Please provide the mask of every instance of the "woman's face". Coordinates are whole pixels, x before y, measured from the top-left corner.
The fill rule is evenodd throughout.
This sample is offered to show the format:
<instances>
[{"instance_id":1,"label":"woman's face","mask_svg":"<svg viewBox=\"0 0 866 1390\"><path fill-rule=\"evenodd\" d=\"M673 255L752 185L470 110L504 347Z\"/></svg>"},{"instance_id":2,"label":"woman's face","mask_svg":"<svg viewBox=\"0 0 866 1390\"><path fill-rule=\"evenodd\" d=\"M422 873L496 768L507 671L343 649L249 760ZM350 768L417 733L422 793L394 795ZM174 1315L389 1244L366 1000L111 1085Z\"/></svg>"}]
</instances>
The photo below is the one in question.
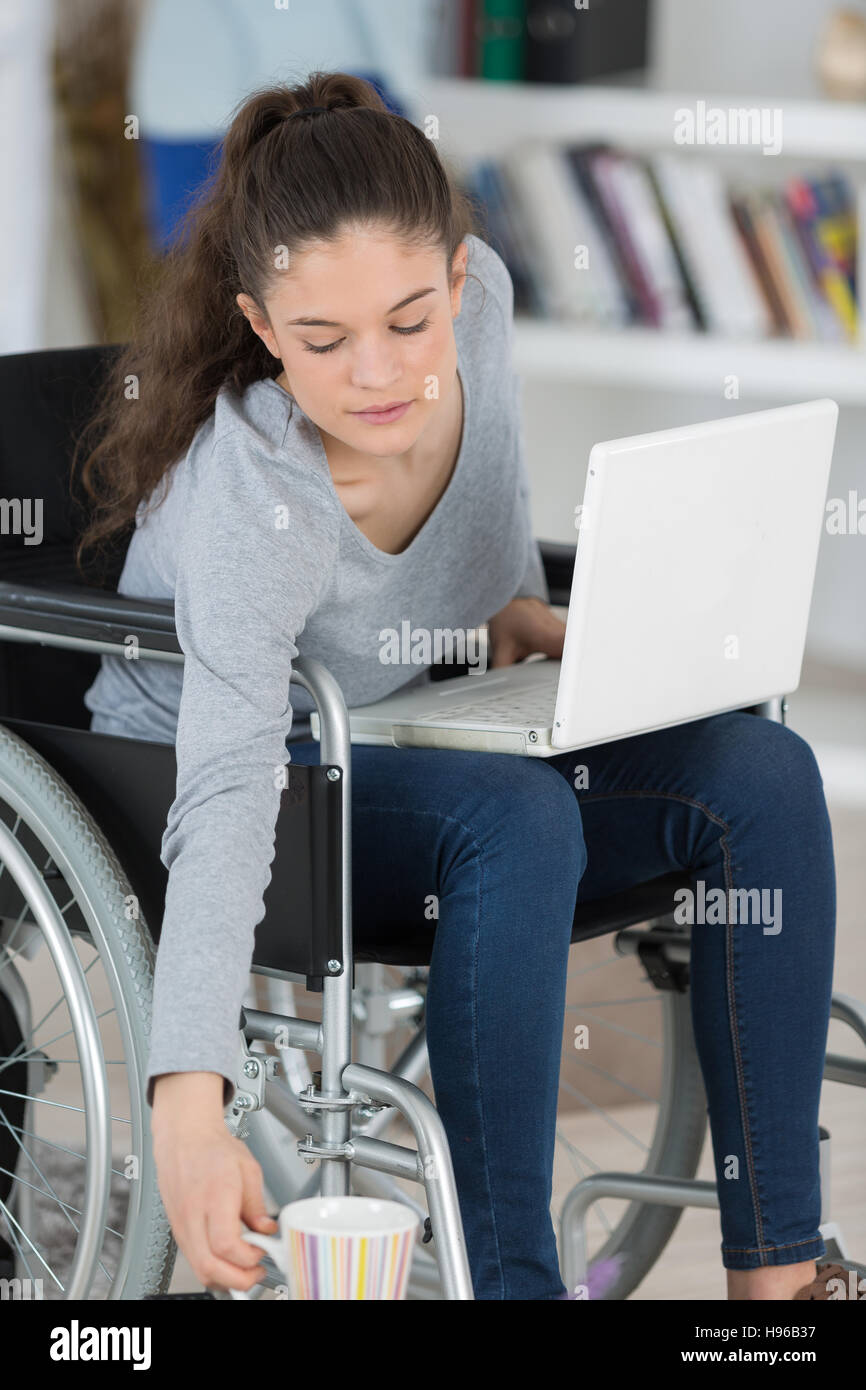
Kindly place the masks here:
<instances>
[{"instance_id":1,"label":"woman's face","mask_svg":"<svg viewBox=\"0 0 866 1390\"><path fill-rule=\"evenodd\" d=\"M408 450L432 421L442 400L449 400L458 364L453 320L460 311L468 246L462 242L452 263L453 287L442 250L409 250L392 233L351 228L337 240L300 253L265 302L268 320L257 314L250 296L238 295L237 302L270 351L283 362L285 385L300 407L321 430L360 452L391 458ZM402 408L388 415L363 414L396 403Z\"/></svg>"}]
</instances>

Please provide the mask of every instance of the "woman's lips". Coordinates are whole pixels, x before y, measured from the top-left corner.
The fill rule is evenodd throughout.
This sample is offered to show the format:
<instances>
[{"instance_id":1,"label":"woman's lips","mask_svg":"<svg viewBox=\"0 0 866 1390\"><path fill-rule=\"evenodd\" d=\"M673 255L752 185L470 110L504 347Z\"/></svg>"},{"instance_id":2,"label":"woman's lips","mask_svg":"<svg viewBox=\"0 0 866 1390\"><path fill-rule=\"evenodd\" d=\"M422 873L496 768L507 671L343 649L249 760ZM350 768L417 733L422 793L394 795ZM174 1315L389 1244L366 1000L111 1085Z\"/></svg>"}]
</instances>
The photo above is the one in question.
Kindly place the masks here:
<instances>
[{"instance_id":1,"label":"woman's lips","mask_svg":"<svg viewBox=\"0 0 866 1390\"><path fill-rule=\"evenodd\" d=\"M400 419L414 402L408 401L391 406L383 410L369 410L357 412L352 412L357 418L375 424L386 424Z\"/></svg>"}]
</instances>

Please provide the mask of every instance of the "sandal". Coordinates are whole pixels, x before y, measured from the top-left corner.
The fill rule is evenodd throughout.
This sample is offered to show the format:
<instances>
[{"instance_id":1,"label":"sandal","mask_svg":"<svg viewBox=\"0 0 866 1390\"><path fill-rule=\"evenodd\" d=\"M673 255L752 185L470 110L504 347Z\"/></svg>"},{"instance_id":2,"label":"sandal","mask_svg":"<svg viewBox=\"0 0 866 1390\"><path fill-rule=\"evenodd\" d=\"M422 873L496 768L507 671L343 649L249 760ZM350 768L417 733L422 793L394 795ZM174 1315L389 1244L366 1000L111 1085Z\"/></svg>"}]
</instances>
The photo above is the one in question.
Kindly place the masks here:
<instances>
[{"instance_id":1,"label":"sandal","mask_svg":"<svg viewBox=\"0 0 866 1390\"><path fill-rule=\"evenodd\" d=\"M861 1281L856 1270L850 1270L838 1264L818 1264L816 1278L797 1292L792 1301L841 1301L866 1300L866 1281L862 1281L864 1285L864 1293L857 1292Z\"/></svg>"}]
</instances>

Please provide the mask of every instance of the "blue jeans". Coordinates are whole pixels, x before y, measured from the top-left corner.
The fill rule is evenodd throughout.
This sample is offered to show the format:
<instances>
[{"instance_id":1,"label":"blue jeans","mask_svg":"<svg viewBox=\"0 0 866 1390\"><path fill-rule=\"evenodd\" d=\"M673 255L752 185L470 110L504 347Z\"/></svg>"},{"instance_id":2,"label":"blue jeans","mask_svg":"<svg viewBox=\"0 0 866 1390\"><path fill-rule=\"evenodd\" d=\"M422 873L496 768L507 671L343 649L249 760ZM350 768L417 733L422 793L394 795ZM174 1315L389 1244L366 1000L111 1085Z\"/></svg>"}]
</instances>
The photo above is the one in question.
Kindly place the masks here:
<instances>
[{"instance_id":1,"label":"blue jeans","mask_svg":"<svg viewBox=\"0 0 866 1390\"><path fill-rule=\"evenodd\" d=\"M720 1204L722 1264L731 1270L799 1262L821 1256L818 1110L829 1018L835 931L835 878L831 830L819 770L810 746L789 728L741 710L545 759L483 753L353 745L353 876L355 940L373 934L435 931L426 1008L428 1053L436 1103L449 1139L476 1299L557 1299L563 1292L550 1207L567 966L575 905L679 869L692 879L698 904L723 889L721 916L708 909L692 925L691 1002L694 1033L705 1085ZM734 906L729 889L765 889L761 919ZM319 761L317 742L288 743L292 762Z\"/></svg>"}]
</instances>

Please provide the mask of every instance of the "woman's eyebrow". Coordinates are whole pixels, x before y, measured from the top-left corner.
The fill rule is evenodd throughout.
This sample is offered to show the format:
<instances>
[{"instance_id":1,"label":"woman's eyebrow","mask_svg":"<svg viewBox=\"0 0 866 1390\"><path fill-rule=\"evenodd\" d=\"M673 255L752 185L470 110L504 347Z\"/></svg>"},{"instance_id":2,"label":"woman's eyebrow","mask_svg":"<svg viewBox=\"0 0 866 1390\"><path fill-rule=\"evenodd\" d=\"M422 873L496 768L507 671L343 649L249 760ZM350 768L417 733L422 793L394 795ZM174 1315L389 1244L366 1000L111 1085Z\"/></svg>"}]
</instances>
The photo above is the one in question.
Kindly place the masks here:
<instances>
[{"instance_id":1,"label":"woman's eyebrow","mask_svg":"<svg viewBox=\"0 0 866 1390\"><path fill-rule=\"evenodd\" d=\"M286 326L322 326L336 328L343 326L337 322L309 317L303 317L285 321ZM386 312L393 313L422 297L434 292L436 287L429 287L417 291L409 295Z\"/></svg>"}]
</instances>

